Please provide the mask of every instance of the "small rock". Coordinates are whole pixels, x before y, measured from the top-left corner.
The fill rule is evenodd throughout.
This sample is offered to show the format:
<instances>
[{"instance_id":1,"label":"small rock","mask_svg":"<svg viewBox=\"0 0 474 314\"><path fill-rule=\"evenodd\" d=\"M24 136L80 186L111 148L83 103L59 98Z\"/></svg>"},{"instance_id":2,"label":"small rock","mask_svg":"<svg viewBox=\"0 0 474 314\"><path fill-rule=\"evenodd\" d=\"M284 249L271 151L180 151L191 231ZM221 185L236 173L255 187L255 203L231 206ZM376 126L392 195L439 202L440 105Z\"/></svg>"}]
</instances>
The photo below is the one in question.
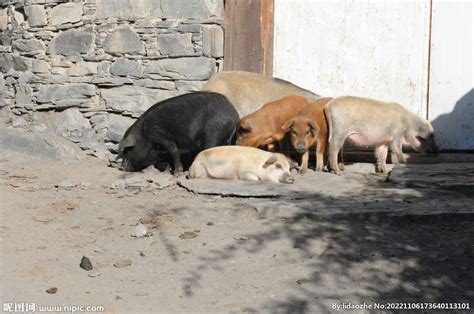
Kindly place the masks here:
<instances>
[{"instance_id":1,"label":"small rock","mask_svg":"<svg viewBox=\"0 0 474 314\"><path fill-rule=\"evenodd\" d=\"M88 274L88 276L94 278L100 276L101 274L100 272L94 271L96 272L92 272Z\"/></svg>"},{"instance_id":2,"label":"small rock","mask_svg":"<svg viewBox=\"0 0 474 314\"><path fill-rule=\"evenodd\" d=\"M210 221L208 223L207 221L207 226L214 226L215 225L214 222Z\"/></svg>"},{"instance_id":3,"label":"small rock","mask_svg":"<svg viewBox=\"0 0 474 314\"><path fill-rule=\"evenodd\" d=\"M114 189L126 189L139 188L143 188L148 186L148 182L146 182L143 178L139 177L128 177L128 178L116 181L112 183L111 188Z\"/></svg>"},{"instance_id":4,"label":"small rock","mask_svg":"<svg viewBox=\"0 0 474 314\"><path fill-rule=\"evenodd\" d=\"M141 223L139 223L139 224L135 226L131 234L132 237L142 237L146 235L147 235L147 230L146 226Z\"/></svg>"},{"instance_id":5,"label":"small rock","mask_svg":"<svg viewBox=\"0 0 474 314\"><path fill-rule=\"evenodd\" d=\"M68 189L76 187L76 184L70 181L64 181L60 182L56 184L55 185L56 188L59 188Z\"/></svg>"},{"instance_id":6,"label":"small rock","mask_svg":"<svg viewBox=\"0 0 474 314\"><path fill-rule=\"evenodd\" d=\"M28 124L27 123L26 119L21 116L16 116L16 115L12 117L12 124L14 128L19 128L24 127Z\"/></svg>"},{"instance_id":7,"label":"small rock","mask_svg":"<svg viewBox=\"0 0 474 314\"><path fill-rule=\"evenodd\" d=\"M56 293L58 289L56 287L52 287L48 289L45 291L49 294L56 294Z\"/></svg>"},{"instance_id":8,"label":"small rock","mask_svg":"<svg viewBox=\"0 0 474 314\"><path fill-rule=\"evenodd\" d=\"M298 285L299 283L299 285L304 284L310 282L310 280L302 278L303 279L299 279L296 281Z\"/></svg>"},{"instance_id":9,"label":"small rock","mask_svg":"<svg viewBox=\"0 0 474 314\"><path fill-rule=\"evenodd\" d=\"M89 271L93 269L93 268L92 264L89 258L85 256L82 257L82 258L79 266L83 269L87 271Z\"/></svg>"},{"instance_id":10,"label":"small rock","mask_svg":"<svg viewBox=\"0 0 474 314\"><path fill-rule=\"evenodd\" d=\"M153 179L153 186L158 189L162 189L169 186L173 183L173 181L166 177L159 177Z\"/></svg>"},{"instance_id":11,"label":"small rock","mask_svg":"<svg viewBox=\"0 0 474 314\"><path fill-rule=\"evenodd\" d=\"M142 251L141 253L140 251L139 256L144 257L145 257L145 255Z\"/></svg>"},{"instance_id":12,"label":"small rock","mask_svg":"<svg viewBox=\"0 0 474 314\"><path fill-rule=\"evenodd\" d=\"M190 239L195 238L199 235L194 231L186 231L188 232L181 233L179 236L180 239Z\"/></svg>"},{"instance_id":13,"label":"small rock","mask_svg":"<svg viewBox=\"0 0 474 314\"><path fill-rule=\"evenodd\" d=\"M120 260L114 263L113 266L118 268L122 268L127 267L131 265L132 265L132 261L129 259L122 259L124 260Z\"/></svg>"}]
</instances>

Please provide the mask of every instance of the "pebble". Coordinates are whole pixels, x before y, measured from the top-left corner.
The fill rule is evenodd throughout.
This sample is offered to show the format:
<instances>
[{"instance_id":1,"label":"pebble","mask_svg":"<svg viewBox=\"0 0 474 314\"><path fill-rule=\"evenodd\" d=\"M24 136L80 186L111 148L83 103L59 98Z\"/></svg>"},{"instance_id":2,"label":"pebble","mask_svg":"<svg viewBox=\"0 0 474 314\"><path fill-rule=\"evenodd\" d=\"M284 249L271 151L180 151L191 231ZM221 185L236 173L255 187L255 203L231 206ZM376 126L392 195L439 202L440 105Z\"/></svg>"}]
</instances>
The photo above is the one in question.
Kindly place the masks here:
<instances>
[{"instance_id":1,"label":"pebble","mask_svg":"<svg viewBox=\"0 0 474 314\"><path fill-rule=\"evenodd\" d=\"M45 291L49 294L56 294L56 293L58 289L56 287L52 287L48 289Z\"/></svg>"},{"instance_id":2,"label":"pebble","mask_svg":"<svg viewBox=\"0 0 474 314\"><path fill-rule=\"evenodd\" d=\"M92 264L89 258L85 256L82 257L82 258L79 266L83 269L87 271L89 271L93 269L93 268Z\"/></svg>"},{"instance_id":3,"label":"pebble","mask_svg":"<svg viewBox=\"0 0 474 314\"><path fill-rule=\"evenodd\" d=\"M76 187L76 184L74 182L68 181L63 181L61 182L60 182L56 184L55 185L56 188L59 188L68 189Z\"/></svg>"},{"instance_id":4,"label":"pebble","mask_svg":"<svg viewBox=\"0 0 474 314\"><path fill-rule=\"evenodd\" d=\"M97 271L93 272L92 272L88 274L88 276L93 278L97 277L101 275L101 273Z\"/></svg>"},{"instance_id":5,"label":"pebble","mask_svg":"<svg viewBox=\"0 0 474 314\"><path fill-rule=\"evenodd\" d=\"M129 259L122 259L124 260L120 260L114 263L113 266L118 268L122 268L127 267L131 265L132 265L132 261Z\"/></svg>"},{"instance_id":6,"label":"pebble","mask_svg":"<svg viewBox=\"0 0 474 314\"><path fill-rule=\"evenodd\" d=\"M192 231L187 231L185 232L180 234L179 237L181 239L190 239L195 238L199 235L196 232Z\"/></svg>"},{"instance_id":7,"label":"pebble","mask_svg":"<svg viewBox=\"0 0 474 314\"><path fill-rule=\"evenodd\" d=\"M142 237L147 235L147 230L146 226L141 223L139 223L139 224L135 226L131 233L131 236L134 237Z\"/></svg>"}]
</instances>

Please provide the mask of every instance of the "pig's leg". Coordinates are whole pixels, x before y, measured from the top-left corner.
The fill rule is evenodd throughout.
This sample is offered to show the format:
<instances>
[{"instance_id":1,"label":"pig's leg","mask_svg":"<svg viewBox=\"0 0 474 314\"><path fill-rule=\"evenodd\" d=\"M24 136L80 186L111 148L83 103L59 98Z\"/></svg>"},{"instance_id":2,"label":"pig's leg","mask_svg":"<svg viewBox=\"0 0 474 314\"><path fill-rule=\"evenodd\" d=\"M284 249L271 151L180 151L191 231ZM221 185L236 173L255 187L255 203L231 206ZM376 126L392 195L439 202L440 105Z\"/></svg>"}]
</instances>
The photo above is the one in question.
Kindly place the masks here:
<instances>
[{"instance_id":1,"label":"pig's leg","mask_svg":"<svg viewBox=\"0 0 474 314\"><path fill-rule=\"evenodd\" d=\"M326 141L322 140L318 140L317 142L316 155L316 171L322 171L324 166L324 157L326 149Z\"/></svg>"},{"instance_id":2,"label":"pig's leg","mask_svg":"<svg viewBox=\"0 0 474 314\"><path fill-rule=\"evenodd\" d=\"M403 154L402 146L402 142L401 138L391 142L390 145L391 154L392 164L406 163L406 160Z\"/></svg>"},{"instance_id":3,"label":"pig's leg","mask_svg":"<svg viewBox=\"0 0 474 314\"><path fill-rule=\"evenodd\" d=\"M343 171L345 170L345 166L344 164L343 153L344 149L343 146L342 146L339 152L338 159L339 157L338 161L339 159L338 165L340 170Z\"/></svg>"},{"instance_id":4,"label":"pig's leg","mask_svg":"<svg viewBox=\"0 0 474 314\"><path fill-rule=\"evenodd\" d=\"M307 171L308 167L309 151L308 149L302 156L301 161L300 169L299 170L299 174L303 175Z\"/></svg>"},{"instance_id":5,"label":"pig's leg","mask_svg":"<svg viewBox=\"0 0 474 314\"><path fill-rule=\"evenodd\" d=\"M333 170L337 175L341 174L341 170L339 169L338 162L338 154L342 147L344 143L345 137L339 136L338 137L334 136L329 144L329 158L330 170Z\"/></svg>"},{"instance_id":6,"label":"pig's leg","mask_svg":"<svg viewBox=\"0 0 474 314\"><path fill-rule=\"evenodd\" d=\"M172 158L173 160L174 170L174 174L176 175L183 172L183 166L180 159L180 154L175 142L171 141L161 141L160 143L166 150Z\"/></svg>"},{"instance_id":7,"label":"pig's leg","mask_svg":"<svg viewBox=\"0 0 474 314\"><path fill-rule=\"evenodd\" d=\"M386 160L388 152L388 146L386 145L381 145L377 147L376 147L375 151L376 163L377 163L376 170L377 173L387 173L386 164Z\"/></svg>"},{"instance_id":8,"label":"pig's leg","mask_svg":"<svg viewBox=\"0 0 474 314\"><path fill-rule=\"evenodd\" d=\"M258 181L259 179L259 177L255 174L251 172L241 172L243 173L239 173L239 179L244 180L249 180Z\"/></svg>"}]
</instances>

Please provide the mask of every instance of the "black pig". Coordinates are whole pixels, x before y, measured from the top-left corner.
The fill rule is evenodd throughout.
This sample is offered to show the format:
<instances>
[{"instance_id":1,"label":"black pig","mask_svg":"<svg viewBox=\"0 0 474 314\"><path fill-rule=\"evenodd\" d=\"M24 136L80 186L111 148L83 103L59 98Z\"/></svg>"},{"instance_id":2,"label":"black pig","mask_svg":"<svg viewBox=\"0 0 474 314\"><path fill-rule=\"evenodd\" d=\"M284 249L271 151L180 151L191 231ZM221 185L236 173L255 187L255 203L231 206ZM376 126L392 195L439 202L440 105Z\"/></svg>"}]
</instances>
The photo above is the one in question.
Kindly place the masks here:
<instances>
[{"instance_id":1,"label":"black pig","mask_svg":"<svg viewBox=\"0 0 474 314\"><path fill-rule=\"evenodd\" d=\"M183 171L183 166L180 157L181 153L190 153L193 157L201 151L211 147L231 144L239 118L238 114L234 107L224 95L212 92L193 92L162 101L154 105L141 115L137 121L126 131L119 145L119 157L122 157L122 165L125 171L140 171L149 165L152 151L163 149L167 151L173 162L175 174Z\"/></svg>"}]
</instances>

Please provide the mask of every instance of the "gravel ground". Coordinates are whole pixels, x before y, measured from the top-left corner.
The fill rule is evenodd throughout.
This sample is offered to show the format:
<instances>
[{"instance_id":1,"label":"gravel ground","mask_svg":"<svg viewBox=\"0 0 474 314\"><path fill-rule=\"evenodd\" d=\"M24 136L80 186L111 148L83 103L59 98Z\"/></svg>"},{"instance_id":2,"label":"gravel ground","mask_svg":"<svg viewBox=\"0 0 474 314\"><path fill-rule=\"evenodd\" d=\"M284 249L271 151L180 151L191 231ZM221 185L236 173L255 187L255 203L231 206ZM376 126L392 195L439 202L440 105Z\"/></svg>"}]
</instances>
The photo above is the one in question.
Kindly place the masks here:
<instances>
[{"instance_id":1,"label":"gravel ground","mask_svg":"<svg viewBox=\"0 0 474 314\"><path fill-rule=\"evenodd\" d=\"M474 308L474 208L473 185L474 163L397 166L388 178L373 173L373 165L365 163L349 165L345 175L319 174L312 171L296 180L295 185L282 186L271 184L250 185L245 182L198 181L192 182L153 170L136 174L124 173L93 157L73 158L67 155L40 154L37 147L20 151L4 144L0 153L1 241L0 300L4 303L35 303L36 307L48 305L84 305L103 306L106 313L210 312L328 313L337 311L334 306L396 302L468 302ZM147 234L142 237L131 237L139 222L147 228ZM224 196L237 187L252 194L244 197ZM90 260L94 269L87 271L79 266L84 255ZM194 193L200 188L211 195Z\"/></svg>"}]
</instances>

